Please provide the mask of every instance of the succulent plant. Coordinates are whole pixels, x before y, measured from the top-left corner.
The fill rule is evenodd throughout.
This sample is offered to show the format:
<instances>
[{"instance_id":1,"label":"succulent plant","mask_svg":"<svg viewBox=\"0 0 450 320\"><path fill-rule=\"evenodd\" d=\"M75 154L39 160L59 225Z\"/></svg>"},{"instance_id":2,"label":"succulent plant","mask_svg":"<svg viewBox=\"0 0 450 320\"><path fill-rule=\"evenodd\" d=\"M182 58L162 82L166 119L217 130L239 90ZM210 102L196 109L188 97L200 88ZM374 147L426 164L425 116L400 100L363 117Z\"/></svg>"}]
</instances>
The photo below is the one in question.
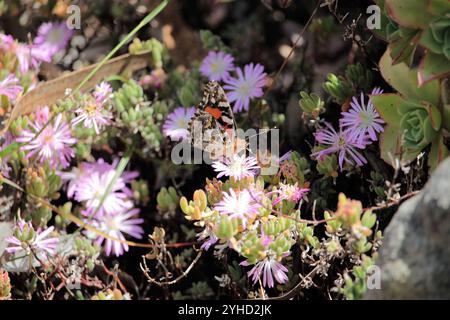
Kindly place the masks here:
<instances>
[{"instance_id":1,"label":"succulent plant","mask_svg":"<svg viewBox=\"0 0 450 320\"><path fill-rule=\"evenodd\" d=\"M381 59L379 64L382 75L391 86L399 92L395 94L384 94L372 96L373 103L378 112L387 124L380 138L381 158L394 167L399 160L402 165L410 162L415 159L422 150L430 144L432 145L428 163L432 169L450 153L445 145L443 131L450 129L450 106L442 97L448 95L448 89L437 79L428 82L419 87L417 69L409 69L405 63L398 63L394 66L389 49Z\"/></svg>"},{"instance_id":2,"label":"succulent plant","mask_svg":"<svg viewBox=\"0 0 450 320\"><path fill-rule=\"evenodd\" d=\"M419 0L379 0L378 3L382 9L383 15L381 20L382 24L382 29L374 32L389 42L389 51L394 64L404 62L411 66L416 51L421 55L421 59L417 75L419 86L436 78L442 78L450 73L450 3L446 0L431 0L427 1ZM417 50L418 46L422 47L425 50Z\"/></svg>"}]
</instances>

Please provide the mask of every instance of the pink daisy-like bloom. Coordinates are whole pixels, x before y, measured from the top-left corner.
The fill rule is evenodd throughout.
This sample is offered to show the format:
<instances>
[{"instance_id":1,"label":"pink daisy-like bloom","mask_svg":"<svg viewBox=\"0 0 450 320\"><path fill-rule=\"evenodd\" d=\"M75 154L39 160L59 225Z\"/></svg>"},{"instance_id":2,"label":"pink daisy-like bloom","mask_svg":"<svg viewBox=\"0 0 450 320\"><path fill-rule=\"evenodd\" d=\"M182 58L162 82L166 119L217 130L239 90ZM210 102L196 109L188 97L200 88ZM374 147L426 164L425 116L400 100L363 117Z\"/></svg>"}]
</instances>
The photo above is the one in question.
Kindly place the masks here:
<instances>
[{"instance_id":1,"label":"pink daisy-like bloom","mask_svg":"<svg viewBox=\"0 0 450 320\"><path fill-rule=\"evenodd\" d=\"M236 68L237 78L229 77L224 80L226 84L223 89L228 90L227 96L230 102L234 102L233 111L235 112L239 112L243 110L248 111L250 102L251 99L263 96L263 92L262 88L264 87L266 80L266 74L264 71L264 67L260 64L256 64L250 63L245 66L243 71L241 68Z\"/></svg>"},{"instance_id":2,"label":"pink daisy-like bloom","mask_svg":"<svg viewBox=\"0 0 450 320\"><path fill-rule=\"evenodd\" d=\"M273 205L275 205L279 203L283 200L285 200L293 202L297 202L305 196L310 190L311 189L305 188L299 188L297 182L293 185L280 183L280 186L277 192L280 195L273 201Z\"/></svg>"},{"instance_id":3,"label":"pink daisy-like bloom","mask_svg":"<svg viewBox=\"0 0 450 320\"><path fill-rule=\"evenodd\" d=\"M370 98L369 99L366 106L364 100L364 94L361 92L360 103L354 96L353 98L348 112L343 112L340 121L342 128L349 131L350 137L362 142L367 136L373 141L377 141L377 134L384 130L382 125L385 123L376 110ZM372 95L376 95L382 93L382 89L376 88L372 91Z\"/></svg>"},{"instance_id":4,"label":"pink daisy-like bloom","mask_svg":"<svg viewBox=\"0 0 450 320\"><path fill-rule=\"evenodd\" d=\"M14 45L14 51L17 57L19 64L19 70L21 73L25 73L32 69L37 70L39 67L41 62L51 62L51 58L52 56L49 52L42 48L37 47L34 45L27 45L18 43Z\"/></svg>"},{"instance_id":5,"label":"pink daisy-like bloom","mask_svg":"<svg viewBox=\"0 0 450 320\"><path fill-rule=\"evenodd\" d=\"M275 286L275 280L277 283L284 284L289 280L286 274L288 270L285 266L276 260L275 257L268 257L261 261L257 262L252 269L248 272L248 276L250 277L254 284L260 279L262 274L262 280L263 286L271 288ZM244 266L248 266L250 264L246 261L239 263Z\"/></svg>"},{"instance_id":6,"label":"pink daisy-like bloom","mask_svg":"<svg viewBox=\"0 0 450 320\"><path fill-rule=\"evenodd\" d=\"M107 194L108 186L116 174L116 161L112 165L105 163L102 159L93 164L87 164L83 167L81 172L75 172L75 180L72 185L68 184L72 189L71 191L76 201L85 203L86 209L81 213L87 216L92 216L95 212L95 217L99 218L105 215L113 215L117 212L122 212L131 209L133 205L131 200L132 192L126 185L133 179L137 177L138 172L123 172L121 176L117 178ZM96 211L105 193L106 195L105 199L96 213Z\"/></svg>"},{"instance_id":7,"label":"pink daisy-like bloom","mask_svg":"<svg viewBox=\"0 0 450 320\"><path fill-rule=\"evenodd\" d=\"M109 120L111 119L111 115L105 110L104 105L104 101L99 100L93 101L86 101L85 105L76 109L75 108L76 117L72 119L72 125L76 125L82 121L84 128L94 128L96 134L100 134L101 129L105 126L109 124Z\"/></svg>"},{"instance_id":8,"label":"pink daisy-like bloom","mask_svg":"<svg viewBox=\"0 0 450 320\"><path fill-rule=\"evenodd\" d=\"M10 160L10 155L6 155L2 157L0 157L0 174L7 178L9 177L9 173L11 169L8 164L9 158ZM8 131L4 133L3 139L0 138L0 141L3 140L1 144L0 145L0 151L4 150L12 143L14 139L12 134Z\"/></svg>"},{"instance_id":9,"label":"pink daisy-like bloom","mask_svg":"<svg viewBox=\"0 0 450 320\"><path fill-rule=\"evenodd\" d=\"M22 93L23 89L23 88L20 84L19 80L12 74L10 74L2 80L0 82L0 95L4 95L8 97L10 100L14 100Z\"/></svg>"},{"instance_id":10,"label":"pink daisy-like bloom","mask_svg":"<svg viewBox=\"0 0 450 320\"><path fill-rule=\"evenodd\" d=\"M60 165L63 169L69 165L70 159L74 157L74 152L71 146L76 143L77 140L72 136L68 124L62 119L62 114L58 114L53 122L47 125L40 134L37 134L44 126L46 122L39 121L39 119L29 124L30 129L24 129L16 141L25 144L21 148L29 153L25 157L30 158L35 155L36 155L41 164L47 160L52 168L56 168Z\"/></svg>"},{"instance_id":11,"label":"pink daisy-like bloom","mask_svg":"<svg viewBox=\"0 0 450 320\"><path fill-rule=\"evenodd\" d=\"M32 249L38 256L46 255L53 255L56 253L56 249L59 239L55 237L50 237L50 233L54 230L54 227L52 226L44 230L39 229L35 231L30 221L27 223L23 220L19 220L16 225L14 235L5 238L5 241L11 245L5 249L9 253L23 252L26 256L30 254ZM34 232L34 235L32 239L26 242L22 242L19 235L24 232L28 233L30 232Z\"/></svg>"},{"instance_id":12,"label":"pink daisy-like bloom","mask_svg":"<svg viewBox=\"0 0 450 320\"><path fill-rule=\"evenodd\" d=\"M105 215L100 218L96 218L93 220L87 220L87 222L99 230L105 233L109 236L124 241L126 240L124 234L125 234L141 240L144 233L144 229L140 225L145 221L141 218L136 218L140 210L135 208L128 211L120 212L110 216ZM127 244L101 236L98 236L95 241L99 245L104 244L105 253L108 257L112 254L119 256L128 251L129 247Z\"/></svg>"},{"instance_id":13,"label":"pink daisy-like bloom","mask_svg":"<svg viewBox=\"0 0 450 320\"><path fill-rule=\"evenodd\" d=\"M93 94L94 97L96 101L100 104L102 104L111 97L112 92L112 88L108 82L103 81L95 87Z\"/></svg>"},{"instance_id":14,"label":"pink daisy-like bloom","mask_svg":"<svg viewBox=\"0 0 450 320\"><path fill-rule=\"evenodd\" d=\"M37 69L42 61L49 62L51 61L51 57L47 51L39 49L34 45L30 45L17 42L11 35L0 34L0 50L7 52L11 52L15 54L17 58L19 65L19 71L22 73L26 73L30 68Z\"/></svg>"},{"instance_id":15,"label":"pink daisy-like bloom","mask_svg":"<svg viewBox=\"0 0 450 320\"><path fill-rule=\"evenodd\" d=\"M236 192L230 187L229 193L223 192L223 197L221 201L215 205L214 209L221 214L229 215L230 218L237 218L242 220L243 227L245 228L249 219L253 219L257 215L259 211L258 210L261 206L258 202L259 197L260 199L260 194L257 192L250 191L246 189Z\"/></svg>"},{"instance_id":16,"label":"pink daisy-like bloom","mask_svg":"<svg viewBox=\"0 0 450 320\"><path fill-rule=\"evenodd\" d=\"M316 141L329 147L311 154L312 157L316 157L317 159L321 159L325 156L334 153L338 152L338 160L341 172L343 167L344 161L351 165L361 166L367 163L367 161L357 149L364 149L367 143L364 141L358 141L350 135L348 131L341 131L337 132L329 123L326 123L327 128L324 128L318 131L315 135Z\"/></svg>"},{"instance_id":17,"label":"pink daisy-like bloom","mask_svg":"<svg viewBox=\"0 0 450 320\"><path fill-rule=\"evenodd\" d=\"M201 246L201 250L202 249L206 251L210 249L209 248L213 245L216 244L219 239L218 239L214 233L210 228L206 227L202 232L197 235L196 236L199 241L205 240Z\"/></svg>"},{"instance_id":18,"label":"pink daisy-like bloom","mask_svg":"<svg viewBox=\"0 0 450 320\"><path fill-rule=\"evenodd\" d=\"M172 112L168 115L162 127L164 135L168 137L173 141L178 141L186 139L188 136L188 128L189 122L195 112L196 108L194 107L186 108L182 107L178 107Z\"/></svg>"},{"instance_id":19,"label":"pink daisy-like bloom","mask_svg":"<svg viewBox=\"0 0 450 320\"><path fill-rule=\"evenodd\" d=\"M50 56L52 56L59 51L65 48L70 40L73 34L73 30L69 29L65 22L56 23L48 22L41 24L38 30L37 35L34 40L34 44L41 50L45 51Z\"/></svg>"},{"instance_id":20,"label":"pink daisy-like bloom","mask_svg":"<svg viewBox=\"0 0 450 320\"><path fill-rule=\"evenodd\" d=\"M218 172L217 179L223 176L232 177L237 180L241 180L247 177L252 177L259 168L256 157L248 157L244 154L240 156L236 154L234 154L232 159L225 158L224 160L220 160L212 162L212 166L216 172Z\"/></svg>"},{"instance_id":21,"label":"pink daisy-like bloom","mask_svg":"<svg viewBox=\"0 0 450 320\"><path fill-rule=\"evenodd\" d=\"M212 81L217 81L224 80L229 76L229 72L234 69L234 58L229 54L219 51L210 51L207 56L203 60L199 70L200 70L201 74L208 78L208 79Z\"/></svg>"}]
</instances>

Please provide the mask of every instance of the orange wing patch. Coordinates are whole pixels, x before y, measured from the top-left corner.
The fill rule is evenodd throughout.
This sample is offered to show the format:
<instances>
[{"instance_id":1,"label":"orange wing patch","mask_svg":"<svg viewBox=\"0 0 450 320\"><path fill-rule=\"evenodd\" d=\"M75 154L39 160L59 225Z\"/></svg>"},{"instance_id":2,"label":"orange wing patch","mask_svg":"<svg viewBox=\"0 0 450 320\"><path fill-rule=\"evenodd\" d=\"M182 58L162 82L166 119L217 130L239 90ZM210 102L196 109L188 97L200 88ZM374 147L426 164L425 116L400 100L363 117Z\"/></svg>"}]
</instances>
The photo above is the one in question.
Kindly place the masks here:
<instances>
[{"instance_id":1,"label":"orange wing patch","mask_svg":"<svg viewBox=\"0 0 450 320\"><path fill-rule=\"evenodd\" d=\"M205 108L205 111L213 116L216 120L220 118L222 115L222 111L220 109L211 107L209 107L209 106Z\"/></svg>"}]
</instances>

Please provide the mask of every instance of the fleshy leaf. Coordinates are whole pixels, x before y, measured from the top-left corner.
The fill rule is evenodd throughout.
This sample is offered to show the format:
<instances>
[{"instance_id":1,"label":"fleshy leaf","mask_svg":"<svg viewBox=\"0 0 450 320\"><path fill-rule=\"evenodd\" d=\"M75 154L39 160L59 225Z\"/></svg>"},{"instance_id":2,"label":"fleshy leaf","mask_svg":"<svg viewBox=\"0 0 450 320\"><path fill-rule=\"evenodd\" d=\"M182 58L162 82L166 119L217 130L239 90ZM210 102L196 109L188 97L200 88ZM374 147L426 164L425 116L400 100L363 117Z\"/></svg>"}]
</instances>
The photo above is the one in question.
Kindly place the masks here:
<instances>
[{"instance_id":1,"label":"fleshy leaf","mask_svg":"<svg viewBox=\"0 0 450 320\"><path fill-rule=\"evenodd\" d=\"M429 1L419 0L386 0L385 3L386 9L390 17L396 22L400 25L406 27L414 29L425 29L428 24L434 17L431 13L428 12L427 3Z\"/></svg>"},{"instance_id":2,"label":"fleshy leaf","mask_svg":"<svg viewBox=\"0 0 450 320\"><path fill-rule=\"evenodd\" d=\"M418 78L417 71L409 68L405 63L400 63L392 66L392 61L388 48L380 60L379 65L381 73L384 79L395 89L406 98L419 102L426 101L434 105L438 105L440 98L440 88L438 80L430 81L424 84L420 88L418 85Z\"/></svg>"},{"instance_id":3,"label":"fleshy leaf","mask_svg":"<svg viewBox=\"0 0 450 320\"><path fill-rule=\"evenodd\" d=\"M422 59L419 68L418 77L419 81L419 85L421 86L430 81L450 75L450 62L444 55L436 54L432 52L428 52Z\"/></svg>"},{"instance_id":4,"label":"fleshy leaf","mask_svg":"<svg viewBox=\"0 0 450 320\"><path fill-rule=\"evenodd\" d=\"M434 15L437 15L442 16L449 12L450 12L450 2L447 0L430 0L432 1L428 1L427 8L428 6L428 12Z\"/></svg>"},{"instance_id":5,"label":"fleshy leaf","mask_svg":"<svg viewBox=\"0 0 450 320\"><path fill-rule=\"evenodd\" d=\"M445 145L443 141L443 137L442 135L438 135L434 141L433 141L429 156L428 163L429 166L431 170L434 170L441 161L447 157L450 153L448 149Z\"/></svg>"}]
</instances>

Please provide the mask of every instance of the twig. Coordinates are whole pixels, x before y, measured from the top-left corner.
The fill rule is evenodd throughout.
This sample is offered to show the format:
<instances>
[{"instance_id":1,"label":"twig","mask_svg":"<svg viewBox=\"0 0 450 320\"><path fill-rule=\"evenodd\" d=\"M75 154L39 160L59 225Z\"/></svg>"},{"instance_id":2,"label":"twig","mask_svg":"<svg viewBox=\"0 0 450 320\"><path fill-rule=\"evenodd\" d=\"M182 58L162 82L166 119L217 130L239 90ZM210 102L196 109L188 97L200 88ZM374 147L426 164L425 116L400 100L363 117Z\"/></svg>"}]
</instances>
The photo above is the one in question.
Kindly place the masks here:
<instances>
[{"instance_id":1,"label":"twig","mask_svg":"<svg viewBox=\"0 0 450 320\"><path fill-rule=\"evenodd\" d=\"M193 267L198 261L202 255L202 251L200 250L195 258L184 272L174 280L161 282L158 281L149 276L148 272L149 270L147 266L145 256L142 256L143 260L143 265L141 262L140 267L145 276L148 280L149 282L157 285L161 287L168 286L175 284L181 280L182 278L186 277Z\"/></svg>"}]
</instances>

